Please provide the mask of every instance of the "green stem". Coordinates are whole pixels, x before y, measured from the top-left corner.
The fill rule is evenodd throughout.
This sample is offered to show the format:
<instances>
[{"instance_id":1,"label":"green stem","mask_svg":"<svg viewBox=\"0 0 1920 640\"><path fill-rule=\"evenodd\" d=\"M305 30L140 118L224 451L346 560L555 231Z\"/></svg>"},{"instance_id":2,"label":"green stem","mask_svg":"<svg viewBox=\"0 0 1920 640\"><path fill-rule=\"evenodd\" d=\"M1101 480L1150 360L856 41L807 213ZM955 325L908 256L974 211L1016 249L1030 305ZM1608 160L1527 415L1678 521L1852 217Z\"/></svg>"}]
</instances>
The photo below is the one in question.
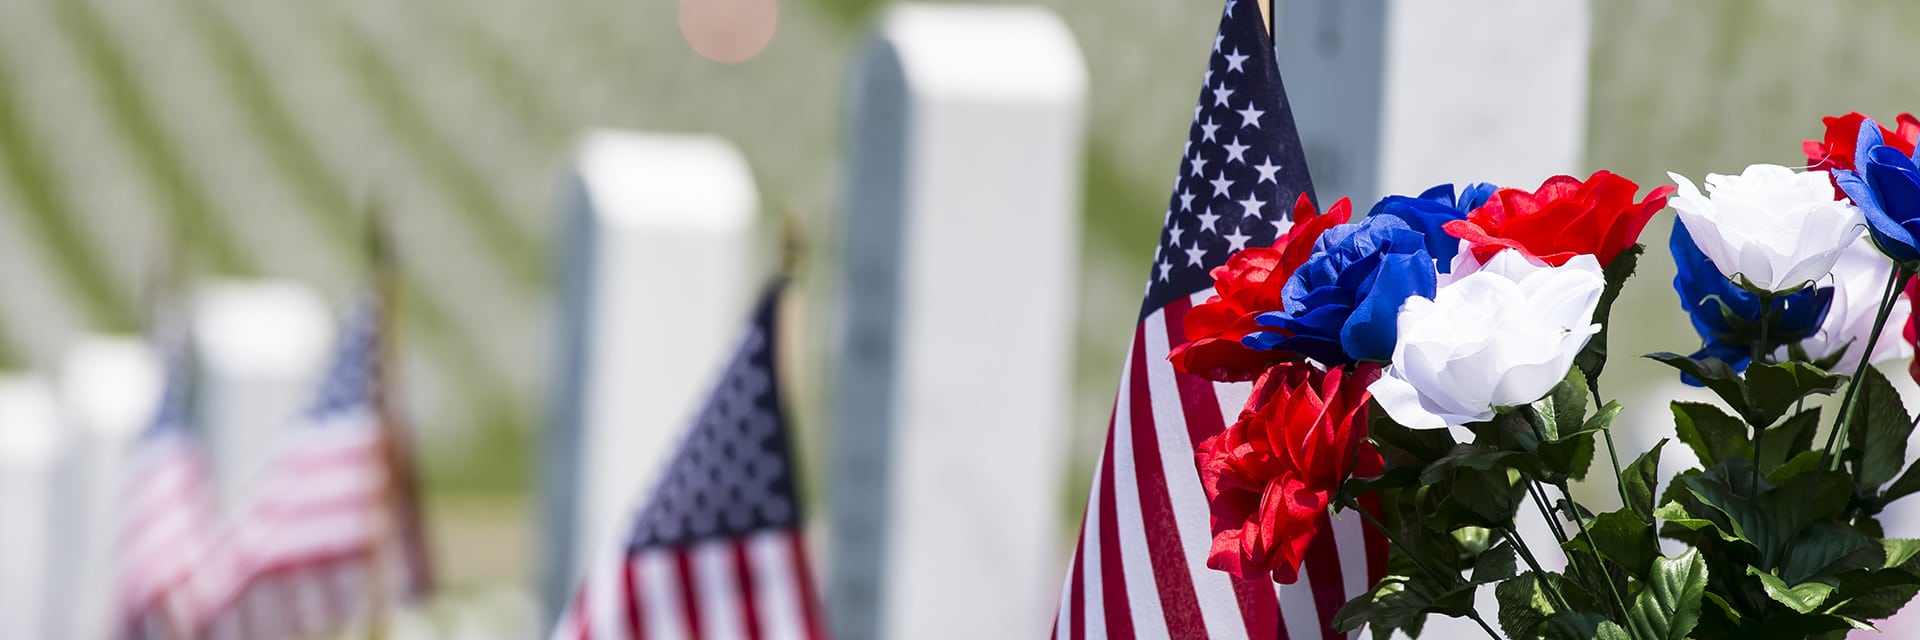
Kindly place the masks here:
<instances>
[{"instance_id":1,"label":"green stem","mask_svg":"<svg viewBox=\"0 0 1920 640\"><path fill-rule=\"evenodd\" d=\"M1560 611L1569 611L1573 610L1555 584L1548 578L1548 574L1539 564L1531 550L1518 535L1511 524L1500 527L1500 530L1514 546L1522 558L1536 575L1539 581Z\"/></svg>"},{"instance_id":2,"label":"green stem","mask_svg":"<svg viewBox=\"0 0 1920 640\"><path fill-rule=\"evenodd\" d=\"M1851 425L1853 413L1853 406L1856 399L1860 380L1870 363L1873 350L1882 333L1895 301L1898 284L1911 274L1904 266L1897 266L1892 272L1886 285L1868 341L1862 351L1853 376L1850 380L1839 413L1824 449L1824 455L1828 458L1830 470L1837 470L1839 466L1836 444L1844 448L1844 434Z\"/></svg>"},{"instance_id":3,"label":"green stem","mask_svg":"<svg viewBox=\"0 0 1920 640\"><path fill-rule=\"evenodd\" d=\"M1752 344L1751 355L1747 370L1749 379L1754 369L1763 365L1763 359L1769 350L1768 336L1774 313L1772 307L1775 297L1770 293L1763 293L1758 296L1761 307L1758 339ZM1753 456L1756 472L1750 479L1747 495L1752 496L1756 494L1761 444L1768 425L1754 424Z\"/></svg>"},{"instance_id":4,"label":"green stem","mask_svg":"<svg viewBox=\"0 0 1920 640\"><path fill-rule=\"evenodd\" d=\"M1412 560L1429 578L1441 583L1452 584L1464 583L1458 575L1452 575L1450 581L1447 575L1432 568L1410 546L1405 544L1389 529L1369 512L1359 506L1354 498L1340 491L1337 495L1337 500L1349 509L1359 513L1366 522L1382 534L1388 541L1391 546L1398 548ZM1502 640L1500 635L1488 624L1476 609L1469 608L1468 617L1477 623L1493 640Z\"/></svg>"},{"instance_id":5,"label":"green stem","mask_svg":"<svg viewBox=\"0 0 1920 640\"><path fill-rule=\"evenodd\" d=\"M1565 482L1561 482L1556 485L1567 502L1567 508L1590 549L1602 575L1600 577L1606 584L1619 614L1624 619L1628 612L1624 596L1610 574L1606 572L1604 563L1600 561L1598 546L1580 511L1579 506L1572 500L1569 488ZM1637 639L1638 635L1629 626L1629 633Z\"/></svg>"}]
</instances>

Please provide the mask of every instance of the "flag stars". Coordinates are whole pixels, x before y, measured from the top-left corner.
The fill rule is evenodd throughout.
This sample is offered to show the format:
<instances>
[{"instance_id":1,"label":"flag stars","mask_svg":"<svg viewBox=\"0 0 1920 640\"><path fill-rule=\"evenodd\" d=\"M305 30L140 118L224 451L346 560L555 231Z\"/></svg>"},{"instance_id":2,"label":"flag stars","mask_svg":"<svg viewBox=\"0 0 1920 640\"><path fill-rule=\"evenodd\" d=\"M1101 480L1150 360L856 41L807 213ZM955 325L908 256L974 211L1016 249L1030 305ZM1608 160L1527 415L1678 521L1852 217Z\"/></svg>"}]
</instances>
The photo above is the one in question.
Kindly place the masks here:
<instances>
[{"instance_id":1,"label":"flag stars","mask_svg":"<svg viewBox=\"0 0 1920 640\"><path fill-rule=\"evenodd\" d=\"M1179 246L1186 230L1176 222L1169 230L1170 240L1170 244L1174 246Z\"/></svg>"},{"instance_id":2,"label":"flag stars","mask_svg":"<svg viewBox=\"0 0 1920 640\"><path fill-rule=\"evenodd\" d=\"M1251 237L1243 233L1237 228L1231 233L1223 236L1229 243L1229 252L1237 252L1245 249L1247 244Z\"/></svg>"},{"instance_id":3,"label":"flag stars","mask_svg":"<svg viewBox=\"0 0 1920 640\"><path fill-rule=\"evenodd\" d=\"M1228 66L1228 72L1240 72L1244 73L1243 64L1250 56L1238 53L1237 46L1233 51L1225 56Z\"/></svg>"},{"instance_id":4,"label":"flag stars","mask_svg":"<svg viewBox=\"0 0 1920 640\"><path fill-rule=\"evenodd\" d=\"M1215 101L1215 106L1229 106L1228 99L1234 91L1223 84L1222 86L1212 89Z\"/></svg>"},{"instance_id":5,"label":"flag stars","mask_svg":"<svg viewBox=\"0 0 1920 640\"><path fill-rule=\"evenodd\" d=\"M1180 203L1180 211L1192 211L1191 206L1195 196L1183 186L1178 196Z\"/></svg>"},{"instance_id":6,"label":"flag stars","mask_svg":"<svg viewBox=\"0 0 1920 640\"><path fill-rule=\"evenodd\" d=\"M1270 159L1264 159L1261 164L1253 166L1259 173L1259 177L1256 183L1273 182L1277 183L1275 176L1277 172L1283 166L1271 164Z\"/></svg>"},{"instance_id":7,"label":"flag stars","mask_svg":"<svg viewBox=\"0 0 1920 640\"><path fill-rule=\"evenodd\" d=\"M1230 198L1229 190L1234 182L1223 173L1220 176L1209 180L1213 187L1215 197L1221 197Z\"/></svg>"},{"instance_id":8,"label":"flag stars","mask_svg":"<svg viewBox=\"0 0 1920 640\"><path fill-rule=\"evenodd\" d=\"M1210 209L1197 215L1201 223L1201 227L1202 231L1210 231L1217 234L1216 223L1222 216L1214 213Z\"/></svg>"},{"instance_id":9,"label":"flag stars","mask_svg":"<svg viewBox=\"0 0 1920 640\"><path fill-rule=\"evenodd\" d=\"M1216 53L1220 52L1221 47L1224 41L1225 36L1222 34L1217 34L1214 45L1213 50Z\"/></svg>"},{"instance_id":10,"label":"flag stars","mask_svg":"<svg viewBox=\"0 0 1920 640\"><path fill-rule=\"evenodd\" d=\"M1242 127L1260 128L1260 118L1264 115L1264 111L1257 108L1250 99L1248 106L1244 109L1236 110L1241 117Z\"/></svg>"},{"instance_id":11,"label":"flag stars","mask_svg":"<svg viewBox=\"0 0 1920 640\"><path fill-rule=\"evenodd\" d=\"M1157 266L1158 270L1158 274L1157 279L1161 281L1169 281L1169 274L1172 265L1167 260L1163 254L1158 260Z\"/></svg>"},{"instance_id":12,"label":"flag stars","mask_svg":"<svg viewBox=\"0 0 1920 640\"><path fill-rule=\"evenodd\" d=\"M1237 135L1235 136L1230 144L1222 145L1228 154L1227 161L1229 163L1238 162L1245 165L1244 153L1251 147L1239 143Z\"/></svg>"},{"instance_id":13,"label":"flag stars","mask_svg":"<svg viewBox=\"0 0 1920 640\"><path fill-rule=\"evenodd\" d=\"M1208 160L1201 155L1197 153L1190 159L1191 174L1194 176L1202 176L1204 168Z\"/></svg>"},{"instance_id":14,"label":"flag stars","mask_svg":"<svg viewBox=\"0 0 1920 640\"><path fill-rule=\"evenodd\" d=\"M1262 211L1266 202L1259 200L1256 195L1250 193L1248 198L1237 202L1243 207L1245 217L1262 217Z\"/></svg>"},{"instance_id":15,"label":"flag stars","mask_svg":"<svg viewBox=\"0 0 1920 640\"><path fill-rule=\"evenodd\" d=\"M1189 262L1188 266L1199 267L1204 266L1204 257L1208 252L1206 248L1199 246L1197 242L1194 247L1183 249L1183 252L1187 255Z\"/></svg>"},{"instance_id":16,"label":"flag stars","mask_svg":"<svg viewBox=\"0 0 1920 640\"><path fill-rule=\"evenodd\" d=\"M1217 142L1216 137L1216 133L1221 125L1216 124L1210 116L1205 124L1201 125L1204 140L1210 142Z\"/></svg>"}]
</instances>

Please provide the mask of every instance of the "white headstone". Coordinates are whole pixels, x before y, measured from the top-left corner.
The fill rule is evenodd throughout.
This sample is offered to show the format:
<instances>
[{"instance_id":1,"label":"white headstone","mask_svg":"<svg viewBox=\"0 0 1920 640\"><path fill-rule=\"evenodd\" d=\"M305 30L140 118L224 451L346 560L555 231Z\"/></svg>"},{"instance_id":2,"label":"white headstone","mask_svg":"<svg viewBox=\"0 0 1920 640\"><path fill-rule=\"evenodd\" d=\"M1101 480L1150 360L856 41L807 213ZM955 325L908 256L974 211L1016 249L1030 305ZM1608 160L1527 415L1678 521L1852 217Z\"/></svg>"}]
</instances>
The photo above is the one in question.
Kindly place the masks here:
<instances>
[{"instance_id":1,"label":"white headstone","mask_svg":"<svg viewBox=\"0 0 1920 640\"><path fill-rule=\"evenodd\" d=\"M543 599L550 611L562 604L592 552L618 542L622 527L653 483L744 322L757 277L767 265L755 258L753 225L759 202L751 172L740 152L725 140L709 137L598 130L586 136L576 150L573 189L560 254L565 261L552 427L546 447Z\"/></svg>"},{"instance_id":2,"label":"white headstone","mask_svg":"<svg viewBox=\"0 0 1920 640\"><path fill-rule=\"evenodd\" d=\"M5 523L0 525L0 635L12 638L49 638L55 616L51 610L62 605L50 590L56 573L66 570L59 562L69 551L56 525L60 514L59 474L69 441L59 418L58 405L52 385L38 375L0 374L0 505L5 505Z\"/></svg>"},{"instance_id":3,"label":"white headstone","mask_svg":"<svg viewBox=\"0 0 1920 640\"><path fill-rule=\"evenodd\" d=\"M60 617L48 637L81 638L105 638L111 636L115 602L117 543L121 524L118 518L128 477L124 476L132 444L152 420L161 393L162 375L156 356L144 341L126 336L84 336L70 347L59 369L58 388L61 413L74 439L62 493L69 498L63 506L60 529L75 549L62 580L49 591L69 596L71 605L53 613Z\"/></svg>"},{"instance_id":4,"label":"white headstone","mask_svg":"<svg viewBox=\"0 0 1920 640\"><path fill-rule=\"evenodd\" d=\"M884 16L857 69L849 130L852 134L844 239L844 260L833 431L831 566L827 599L835 636L846 640L1022 637L1046 626L1057 598L1061 537L1057 534L1069 410L1071 325L1074 314L1086 72L1074 38L1055 14L1041 8L903 4Z\"/></svg>"},{"instance_id":5,"label":"white headstone","mask_svg":"<svg viewBox=\"0 0 1920 640\"><path fill-rule=\"evenodd\" d=\"M1323 203L1350 196L1361 213L1384 194L1414 194L1441 182L1483 182L1532 189L1548 176L1579 171L1584 154L1590 27L1589 0L1462 0L1455 2L1426 2L1419 0L1279 0L1277 53L1317 192Z\"/></svg>"},{"instance_id":6,"label":"white headstone","mask_svg":"<svg viewBox=\"0 0 1920 640\"><path fill-rule=\"evenodd\" d=\"M333 343L333 315L321 293L306 285L285 281L215 281L195 289L192 324L199 377L197 415L201 418L224 502L233 503L259 475L270 456L277 437L312 397Z\"/></svg>"}]
</instances>

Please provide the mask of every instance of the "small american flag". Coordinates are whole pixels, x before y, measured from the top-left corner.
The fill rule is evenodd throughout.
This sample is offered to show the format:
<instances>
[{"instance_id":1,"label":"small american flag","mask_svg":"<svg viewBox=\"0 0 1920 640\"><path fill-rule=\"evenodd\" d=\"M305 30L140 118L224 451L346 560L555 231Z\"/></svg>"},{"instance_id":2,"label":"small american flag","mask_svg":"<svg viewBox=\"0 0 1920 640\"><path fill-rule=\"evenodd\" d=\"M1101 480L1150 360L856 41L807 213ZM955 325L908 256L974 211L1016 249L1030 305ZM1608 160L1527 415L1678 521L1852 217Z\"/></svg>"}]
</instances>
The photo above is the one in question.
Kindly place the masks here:
<instances>
[{"instance_id":1,"label":"small american flag","mask_svg":"<svg viewBox=\"0 0 1920 640\"><path fill-rule=\"evenodd\" d=\"M643 509L639 513L617 554L591 566L552 635L557 640L718 638L809 639L820 637L821 622L803 537L789 432L782 416L775 352L778 288L764 297L747 332Z\"/></svg>"},{"instance_id":2,"label":"small american flag","mask_svg":"<svg viewBox=\"0 0 1920 640\"><path fill-rule=\"evenodd\" d=\"M1264 579L1242 580L1205 566L1211 540L1209 509L1195 463L1195 444L1218 433L1235 420L1250 393L1250 383L1217 383L1176 372L1167 358L1171 348L1185 342L1184 314L1213 294L1210 272L1232 253L1250 246L1268 246L1292 224L1288 214L1299 195L1312 193L1304 157L1261 11L1253 0L1227 0L1151 270L1140 317L1124 369L1109 432L1095 475L1080 537L1060 599L1055 638L1336 638L1329 622L1346 599L1368 590L1386 569L1386 543L1354 517L1327 519L1296 584L1278 585Z\"/></svg>"},{"instance_id":3,"label":"small american flag","mask_svg":"<svg viewBox=\"0 0 1920 640\"><path fill-rule=\"evenodd\" d=\"M223 542L222 561L208 568L202 626L205 636L219 638L303 638L341 630L377 606L415 596L410 585L421 584L403 526L408 520L394 510L393 473L378 395L383 320L379 301L369 294L352 312L341 332L336 353L317 394L295 425L283 433L263 479L243 500Z\"/></svg>"},{"instance_id":4,"label":"small american flag","mask_svg":"<svg viewBox=\"0 0 1920 640\"><path fill-rule=\"evenodd\" d=\"M127 483L122 490L123 513L118 536L119 637L131 640L185 637L198 609L192 582L200 566L208 559L218 522L209 462L190 427L191 370L185 337L172 334L162 337L163 391L154 416L133 447Z\"/></svg>"}]
</instances>

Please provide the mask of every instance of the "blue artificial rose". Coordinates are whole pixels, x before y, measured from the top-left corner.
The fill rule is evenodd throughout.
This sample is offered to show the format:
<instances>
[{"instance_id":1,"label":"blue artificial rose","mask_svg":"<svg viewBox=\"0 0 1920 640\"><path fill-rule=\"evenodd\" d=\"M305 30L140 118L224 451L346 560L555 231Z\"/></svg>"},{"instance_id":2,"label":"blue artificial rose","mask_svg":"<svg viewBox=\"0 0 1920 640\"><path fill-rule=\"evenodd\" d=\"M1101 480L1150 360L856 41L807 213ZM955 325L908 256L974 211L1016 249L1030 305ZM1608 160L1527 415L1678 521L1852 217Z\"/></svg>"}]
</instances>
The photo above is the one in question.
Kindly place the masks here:
<instances>
[{"instance_id":1,"label":"blue artificial rose","mask_svg":"<svg viewBox=\"0 0 1920 640\"><path fill-rule=\"evenodd\" d=\"M1920 259L1920 171L1913 157L1883 143L1879 125L1870 119L1861 125L1854 159L1856 170L1837 169L1833 172L1836 183L1863 212L1868 223L1868 231L1877 246L1897 263L1910 266Z\"/></svg>"},{"instance_id":2,"label":"blue artificial rose","mask_svg":"<svg viewBox=\"0 0 1920 640\"><path fill-rule=\"evenodd\" d=\"M1468 213L1486 203L1497 188L1487 183L1471 183L1456 199L1452 183L1447 183L1430 188L1416 197L1395 195L1386 197L1374 205L1369 213L1369 217L1383 214L1399 218L1425 237L1427 251L1435 259L1439 273L1448 273L1459 246L1459 240L1443 230L1443 225L1450 221L1465 219Z\"/></svg>"},{"instance_id":3,"label":"blue artificial rose","mask_svg":"<svg viewBox=\"0 0 1920 640\"><path fill-rule=\"evenodd\" d=\"M1402 303L1411 296L1432 297L1436 290L1436 272L1424 237L1398 216L1369 217L1360 222L1334 226L1319 237L1308 260L1295 271L1282 290L1283 311L1263 313L1257 319L1260 325L1277 328L1278 332L1259 332L1248 335L1242 342L1256 349L1286 349L1334 367L1360 361L1384 361L1390 359L1397 340L1397 316Z\"/></svg>"},{"instance_id":4,"label":"blue artificial rose","mask_svg":"<svg viewBox=\"0 0 1920 640\"><path fill-rule=\"evenodd\" d=\"M1760 299L1756 294L1732 283L1697 246L1685 226L1676 219L1669 246L1677 268L1674 287L1704 345L1691 357L1720 359L1737 371L1743 371L1749 364L1761 314ZM1774 299L1775 319L1762 350L1770 354L1779 345L1796 343L1818 330L1830 307L1835 293L1832 287L1808 288ZM1683 374L1683 382L1700 387L1698 381Z\"/></svg>"}]
</instances>

